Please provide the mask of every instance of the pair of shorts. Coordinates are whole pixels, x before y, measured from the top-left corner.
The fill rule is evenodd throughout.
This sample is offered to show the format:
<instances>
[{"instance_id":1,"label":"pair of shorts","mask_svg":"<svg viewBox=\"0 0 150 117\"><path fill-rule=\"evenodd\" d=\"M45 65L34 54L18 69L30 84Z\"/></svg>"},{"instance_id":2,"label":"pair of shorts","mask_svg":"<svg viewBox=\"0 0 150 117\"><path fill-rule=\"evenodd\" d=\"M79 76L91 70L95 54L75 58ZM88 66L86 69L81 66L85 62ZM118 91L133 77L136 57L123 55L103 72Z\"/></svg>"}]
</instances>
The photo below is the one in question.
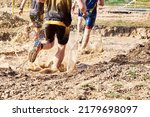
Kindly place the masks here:
<instances>
[{"instance_id":1,"label":"pair of shorts","mask_svg":"<svg viewBox=\"0 0 150 117\"><path fill-rule=\"evenodd\" d=\"M96 14L87 13L89 14L85 17L84 16L86 28L91 29L92 29L95 23L96 18ZM83 17L83 14L79 8L78 13L78 17Z\"/></svg>"},{"instance_id":2,"label":"pair of shorts","mask_svg":"<svg viewBox=\"0 0 150 117\"><path fill-rule=\"evenodd\" d=\"M52 43L54 41L55 35L56 34L58 41L58 43L62 45L66 45L69 39L70 29L69 27L66 27L53 24L46 24L45 27L45 32L46 40L50 43Z\"/></svg>"},{"instance_id":3,"label":"pair of shorts","mask_svg":"<svg viewBox=\"0 0 150 117\"><path fill-rule=\"evenodd\" d=\"M85 17L85 21L86 25L85 23L86 27L86 28L91 29L92 29L95 23L96 17L96 15L88 15Z\"/></svg>"}]
</instances>

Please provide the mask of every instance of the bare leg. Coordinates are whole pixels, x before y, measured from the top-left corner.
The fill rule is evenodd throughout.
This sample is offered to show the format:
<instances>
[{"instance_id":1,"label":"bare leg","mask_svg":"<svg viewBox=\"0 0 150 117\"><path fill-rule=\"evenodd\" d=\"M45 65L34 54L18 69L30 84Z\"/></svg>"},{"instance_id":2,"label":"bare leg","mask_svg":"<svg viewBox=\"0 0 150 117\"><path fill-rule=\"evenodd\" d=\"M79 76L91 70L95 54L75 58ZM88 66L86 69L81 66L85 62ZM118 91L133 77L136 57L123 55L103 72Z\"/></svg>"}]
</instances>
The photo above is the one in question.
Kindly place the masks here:
<instances>
[{"instance_id":1,"label":"bare leg","mask_svg":"<svg viewBox=\"0 0 150 117\"><path fill-rule=\"evenodd\" d=\"M78 22L77 27L78 33L81 32L82 26L82 17L78 17Z\"/></svg>"},{"instance_id":2,"label":"bare leg","mask_svg":"<svg viewBox=\"0 0 150 117\"><path fill-rule=\"evenodd\" d=\"M54 41L50 43L49 42L45 43L41 43L43 44L43 48L41 49L48 50L46 49L51 49L54 45Z\"/></svg>"},{"instance_id":3,"label":"bare leg","mask_svg":"<svg viewBox=\"0 0 150 117\"><path fill-rule=\"evenodd\" d=\"M59 69L59 67L60 67L62 62L64 58L66 45L60 45L59 43L57 52L54 58L54 63L52 67L54 69Z\"/></svg>"},{"instance_id":4,"label":"bare leg","mask_svg":"<svg viewBox=\"0 0 150 117\"><path fill-rule=\"evenodd\" d=\"M39 37L39 33L41 29L39 28L34 27L35 34L34 39L35 40L37 40Z\"/></svg>"},{"instance_id":5,"label":"bare leg","mask_svg":"<svg viewBox=\"0 0 150 117\"><path fill-rule=\"evenodd\" d=\"M91 29L85 28L84 35L83 34L83 39L81 49L85 49L89 41L89 40Z\"/></svg>"},{"instance_id":6,"label":"bare leg","mask_svg":"<svg viewBox=\"0 0 150 117\"><path fill-rule=\"evenodd\" d=\"M42 43L41 46L35 47L29 52L29 60L30 62L34 62L38 54L42 49L47 49L45 50L50 49L54 46L54 42L50 43L46 42L48 43Z\"/></svg>"}]
</instances>

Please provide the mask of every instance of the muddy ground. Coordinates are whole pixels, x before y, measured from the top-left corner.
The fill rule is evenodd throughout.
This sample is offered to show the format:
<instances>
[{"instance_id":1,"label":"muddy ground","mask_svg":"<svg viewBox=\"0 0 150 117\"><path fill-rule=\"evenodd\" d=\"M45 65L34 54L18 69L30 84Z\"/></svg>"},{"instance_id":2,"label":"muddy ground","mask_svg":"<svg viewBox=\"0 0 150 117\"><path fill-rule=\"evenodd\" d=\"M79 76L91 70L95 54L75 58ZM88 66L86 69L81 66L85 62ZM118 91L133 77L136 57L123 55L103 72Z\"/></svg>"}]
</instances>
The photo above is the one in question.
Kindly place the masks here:
<instances>
[{"instance_id":1,"label":"muddy ground","mask_svg":"<svg viewBox=\"0 0 150 117\"><path fill-rule=\"evenodd\" d=\"M55 73L44 73L29 71L27 68L29 64L27 60L28 52L32 45L32 40L21 36L24 35L24 24L29 22L17 17L16 23L14 27L9 26L9 22L14 21L9 14L8 22L4 23L3 17L8 14L2 14L1 22L0 47L0 99L4 100L7 99L28 99L26 100L41 99L56 100L61 99L74 100L105 99L125 99L129 100L150 99L150 38L150 29L147 27L143 27L139 29L134 27L116 27L112 28L100 26L95 26L91 36L92 41L89 43L92 45L97 46L91 49L90 45L89 47L90 49L86 52L79 55L78 60L76 67L76 70L70 73L65 72ZM55 46L54 49L47 51L42 51L36 62L38 64L40 60L46 62L51 60L55 50ZM102 43L103 51L101 50L101 46L92 44L98 40L102 38ZM71 35L72 40L77 38L75 36ZM2 33L4 28L6 34ZM99 32L101 32L102 36L99 36Z\"/></svg>"}]
</instances>

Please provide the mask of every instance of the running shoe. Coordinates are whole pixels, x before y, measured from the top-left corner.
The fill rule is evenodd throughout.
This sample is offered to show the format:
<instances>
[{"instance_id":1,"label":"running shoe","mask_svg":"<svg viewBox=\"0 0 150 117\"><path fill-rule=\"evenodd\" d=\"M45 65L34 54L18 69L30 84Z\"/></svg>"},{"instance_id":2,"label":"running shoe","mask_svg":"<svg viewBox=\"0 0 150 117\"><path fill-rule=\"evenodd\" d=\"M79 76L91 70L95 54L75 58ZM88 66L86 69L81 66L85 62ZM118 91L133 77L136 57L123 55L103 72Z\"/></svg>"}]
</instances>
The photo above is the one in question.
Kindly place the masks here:
<instances>
[{"instance_id":1,"label":"running shoe","mask_svg":"<svg viewBox=\"0 0 150 117\"><path fill-rule=\"evenodd\" d=\"M33 48L29 53L29 61L33 63L35 61L39 51L40 51L41 47L41 41L39 40L35 40Z\"/></svg>"}]
</instances>

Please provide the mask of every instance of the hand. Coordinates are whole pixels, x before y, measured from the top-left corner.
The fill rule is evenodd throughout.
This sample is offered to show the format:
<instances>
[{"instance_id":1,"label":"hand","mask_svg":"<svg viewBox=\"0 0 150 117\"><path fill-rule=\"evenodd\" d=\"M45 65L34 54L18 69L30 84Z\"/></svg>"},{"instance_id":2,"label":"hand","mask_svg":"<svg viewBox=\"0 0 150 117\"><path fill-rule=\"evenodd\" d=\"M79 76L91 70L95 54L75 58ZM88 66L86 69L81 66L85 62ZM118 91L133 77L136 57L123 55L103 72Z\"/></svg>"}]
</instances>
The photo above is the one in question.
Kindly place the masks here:
<instances>
[{"instance_id":1,"label":"hand","mask_svg":"<svg viewBox=\"0 0 150 117\"><path fill-rule=\"evenodd\" d=\"M87 16L87 12L84 12L82 16L82 17L86 17Z\"/></svg>"},{"instance_id":2,"label":"hand","mask_svg":"<svg viewBox=\"0 0 150 117\"><path fill-rule=\"evenodd\" d=\"M71 9L72 14L75 14L75 11L74 13L75 9L75 5L73 5Z\"/></svg>"},{"instance_id":3,"label":"hand","mask_svg":"<svg viewBox=\"0 0 150 117\"><path fill-rule=\"evenodd\" d=\"M19 10L19 14L20 16L23 12L23 9L20 8Z\"/></svg>"},{"instance_id":4,"label":"hand","mask_svg":"<svg viewBox=\"0 0 150 117\"><path fill-rule=\"evenodd\" d=\"M72 7L71 12L73 14L75 14L74 9Z\"/></svg>"}]
</instances>

